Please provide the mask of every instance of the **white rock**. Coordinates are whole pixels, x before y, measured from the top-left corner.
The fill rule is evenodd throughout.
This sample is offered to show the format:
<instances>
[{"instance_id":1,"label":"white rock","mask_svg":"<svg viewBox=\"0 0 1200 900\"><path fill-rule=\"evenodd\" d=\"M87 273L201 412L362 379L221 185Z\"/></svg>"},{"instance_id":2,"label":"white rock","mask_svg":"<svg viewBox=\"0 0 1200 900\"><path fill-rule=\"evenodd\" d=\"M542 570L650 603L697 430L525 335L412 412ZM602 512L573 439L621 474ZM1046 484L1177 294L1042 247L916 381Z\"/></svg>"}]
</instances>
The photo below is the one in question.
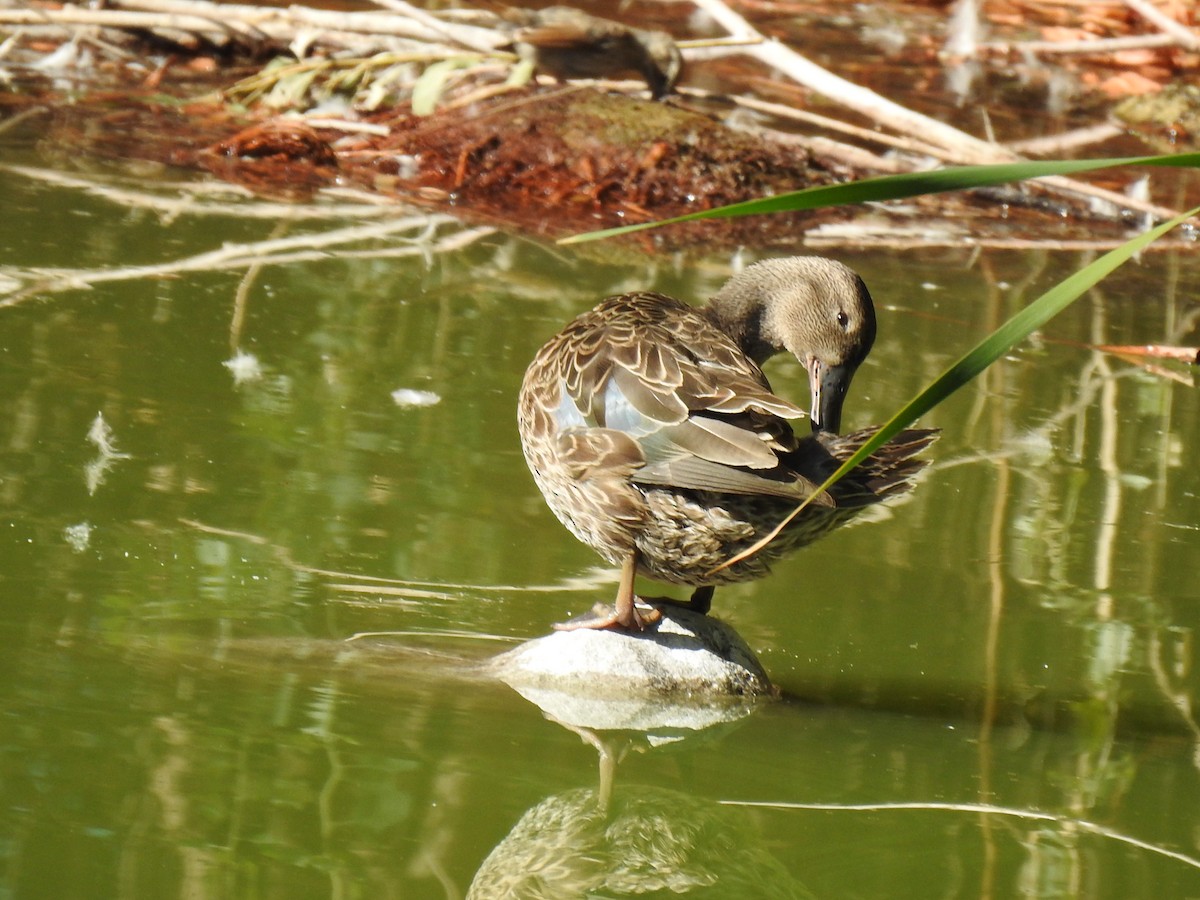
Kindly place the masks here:
<instances>
[{"instance_id":1,"label":"white rock","mask_svg":"<svg viewBox=\"0 0 1200 900\"><path fill-rule=\"evenodd\" d=\"M699 729L743 717L753 708L756 698L774 693L770 681L751 650L732 627L714 618L686 610L666 608L661 621L640 634L616 630L559 631L527 642L489 661L488 671L564 724L597 729Z\"/></svg>"}]
</instances>

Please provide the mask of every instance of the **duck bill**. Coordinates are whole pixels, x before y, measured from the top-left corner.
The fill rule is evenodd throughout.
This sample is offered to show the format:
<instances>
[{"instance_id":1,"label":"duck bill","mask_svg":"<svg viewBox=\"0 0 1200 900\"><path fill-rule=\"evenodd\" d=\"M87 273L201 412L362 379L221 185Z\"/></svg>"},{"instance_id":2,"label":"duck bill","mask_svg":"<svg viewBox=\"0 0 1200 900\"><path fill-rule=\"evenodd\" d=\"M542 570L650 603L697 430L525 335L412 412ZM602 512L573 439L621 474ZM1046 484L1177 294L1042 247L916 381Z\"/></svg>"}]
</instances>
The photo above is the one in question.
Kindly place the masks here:
<instances>
[{"instance_id":1,"label":"duck bill","mask_svg":"<svg viewBox=\"0 0 1200 900\"><path fill-rule=\"evenodd\" d=\"M855 367L844 364L831 367L816 359L810 359L808 365L811 399L810 416L813 432L822 431L837 434L840 429L843 403L853 375Z\"/></svg>"}]
</instances>

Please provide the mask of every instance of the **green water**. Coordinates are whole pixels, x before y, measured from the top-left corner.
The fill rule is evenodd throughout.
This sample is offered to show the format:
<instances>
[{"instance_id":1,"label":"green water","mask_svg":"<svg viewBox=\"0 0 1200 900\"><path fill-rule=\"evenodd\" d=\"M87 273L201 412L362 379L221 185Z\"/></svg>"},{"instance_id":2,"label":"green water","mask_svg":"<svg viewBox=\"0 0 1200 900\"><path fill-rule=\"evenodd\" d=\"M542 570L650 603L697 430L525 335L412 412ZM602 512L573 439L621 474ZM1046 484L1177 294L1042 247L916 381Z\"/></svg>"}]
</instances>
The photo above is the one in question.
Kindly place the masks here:
<instances>
[{"instance_id":1,"label":"green water","mask_svg":"<svg viewBox=\"0 0 1200 900\"><path fill-rule=\"evenodd\" d=\"M1195 387L1088 349L1087 344L1194 343L1200 254L1153 254L1120 272L922 423L944 428L931 468L909 501L802 551L762 582L718 590L713 612L739 628L786 696L736 724L675 740L569 731L506 687L470 677L465 668L614 592L616 577L551 518L526 471L515 435L515 395L526 361L569 318L611 291L651 287L701 299L728 275L729 256L601 264L571 252L448 224L352 246L398 255L311 259L247 269L110 280L0 307L0 898L457 898L525 883L524 896L885 897L1200 897L1200 749L1193 633L1200 622L1200 410ZM1080 264L1081 255L962 251L837 252L863 275L880 306L880 337L848 400L846 428L881 421L998 321ZM180 259L235 243L292 237L357 223L146 211L1 170L0 265L105 269ZM598 817L599 745L618 758L609 817ZM770 370L780 394L805 397L800 367L779 361ZM229 363L238 350L257 359L258 377L237 383ZM398 406L391 394L401 387L436 394L436 405Z\"/></svg>"}]
</instances>

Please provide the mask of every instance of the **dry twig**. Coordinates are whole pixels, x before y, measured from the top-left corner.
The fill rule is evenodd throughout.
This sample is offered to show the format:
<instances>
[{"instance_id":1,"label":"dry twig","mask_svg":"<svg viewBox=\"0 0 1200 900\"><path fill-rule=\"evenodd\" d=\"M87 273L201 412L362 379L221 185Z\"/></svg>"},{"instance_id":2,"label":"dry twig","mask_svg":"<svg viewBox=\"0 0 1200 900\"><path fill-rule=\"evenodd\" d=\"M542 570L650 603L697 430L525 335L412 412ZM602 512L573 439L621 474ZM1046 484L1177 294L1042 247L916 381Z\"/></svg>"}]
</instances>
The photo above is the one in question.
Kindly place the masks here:
<instances>
[{"instance_id":1,"label":"dry twig","mask_svg":"<svg viewBox=\"0 0 1200 900\"><path fill-rule=\"evenodd\" d=\"M984 42L979 45L978 50L1002 54L1075 55L1098 55L1130 50L1159 49L1178 45L1179 41L1168 35L1157 34L1153 35L1140 35L1067 41Z\"/></svg>"}]
</instances>

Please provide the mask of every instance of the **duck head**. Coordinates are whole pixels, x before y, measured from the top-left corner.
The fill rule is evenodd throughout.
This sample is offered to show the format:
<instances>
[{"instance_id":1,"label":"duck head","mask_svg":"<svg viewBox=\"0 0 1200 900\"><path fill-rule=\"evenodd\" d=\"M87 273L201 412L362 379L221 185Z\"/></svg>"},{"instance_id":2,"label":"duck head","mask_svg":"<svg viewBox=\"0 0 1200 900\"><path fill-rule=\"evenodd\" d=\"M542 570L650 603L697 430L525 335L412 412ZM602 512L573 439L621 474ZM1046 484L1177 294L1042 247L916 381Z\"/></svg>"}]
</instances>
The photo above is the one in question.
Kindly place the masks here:
<instances>
[{"instance_id":1,"label":"duck head","mask_svg":"<svg viewBox=\"0 0 1200 900\"><path fill-rule=\"evenodd\" d=\"M682 67L682 57L675 42L671 36L662 31L649 31L637 29L632 31L633 39L642 50L639 68L648 85L653 99L659 99L672 92Z\"/></svg>"},{"instance_id":2,"label":"duck head","mask_svg":"<svg viewBox=\"0 0 1200 900\"><path fill-rule=\"evenodd\" d=\"M811 400L810 416L813 429L836 433L840 427L843 402L854 373L870 351L877 330L872 300L862 279L844 264L820 257L793 257L765 260L750 266L727 282L705 308L711 321L734 338L744 352L760 366L774 354L787 350L807 369Z\"/></svg>"}]
</instances>

